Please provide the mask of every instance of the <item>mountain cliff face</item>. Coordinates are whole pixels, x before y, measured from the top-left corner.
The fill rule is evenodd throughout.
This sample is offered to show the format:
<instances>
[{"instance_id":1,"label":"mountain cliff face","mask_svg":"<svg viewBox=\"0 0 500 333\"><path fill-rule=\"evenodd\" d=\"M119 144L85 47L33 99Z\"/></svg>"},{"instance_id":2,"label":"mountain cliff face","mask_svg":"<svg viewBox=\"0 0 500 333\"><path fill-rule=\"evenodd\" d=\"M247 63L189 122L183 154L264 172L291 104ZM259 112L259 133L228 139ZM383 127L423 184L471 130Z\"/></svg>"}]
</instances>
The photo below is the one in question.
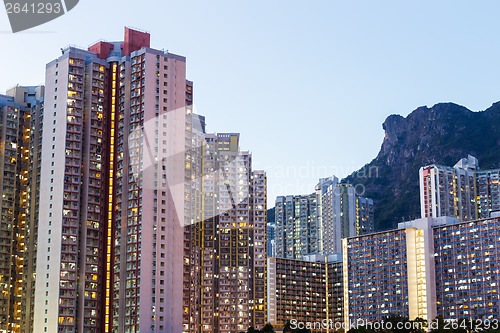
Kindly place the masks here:
<instances>
[{"instance_id":1,"label":"mountain cliff face","mask_svg":"<svg viewBox=\"0 0 500 333\"><path fill-rule=\"evenodd\" d=\"M500 168L500 101L484 111L473 112L462 106L451 103L436 104L432 108L419 107L405 118L399 115L391 115L384 122L385 137L379 153L376 158L359 170L347 177L344 181L355 185L359 193L374 199L376 231L394 227L401 221L420 217L419 186L419 167L434 163L452 166L460 159L470 154L478 158L480 169Z\"/></svg>"}]
</instances>

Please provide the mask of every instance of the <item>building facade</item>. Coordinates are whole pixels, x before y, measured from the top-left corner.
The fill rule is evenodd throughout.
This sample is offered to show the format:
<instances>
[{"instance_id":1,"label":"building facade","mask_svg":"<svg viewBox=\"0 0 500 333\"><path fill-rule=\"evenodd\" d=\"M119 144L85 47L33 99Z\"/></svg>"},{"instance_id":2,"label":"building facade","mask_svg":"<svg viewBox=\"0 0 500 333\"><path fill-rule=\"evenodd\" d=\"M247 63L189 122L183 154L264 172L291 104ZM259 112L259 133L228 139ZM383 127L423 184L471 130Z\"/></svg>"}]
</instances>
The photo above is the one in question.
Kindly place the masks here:
<instances>
[{"instance_id":1,"label":"building facade","mask_svg":"<svg viewBox=\"0 0 500 333\"><path fill-rule=\"evenodd\" d=\"M360 319L368 322L379 321L385 316L392 314L402 315L412 319L419 317L430 321L441 315L445 320L468 319L494 319L500 316L500 298L498 292L499 279L498 274L498 241L500 237L500 217L461 222L456 217L441 217L421 219L400 223L398 229L349 238L343 240L344 252L343 259L345 324Z\"/></svg>"},{"instance_id":2,"label":"building facade","mask_svg":"<svg viewBox=\"0 0 500 333\"><path fill-rule=\"evenodd\" d=\"M342 238L370 233L374 231L374 212L373 199L358 196L353 185L340 183L337 177L334 176L320 179L313 194L292 196L280 196L276 198L275 207L275 236L276 256L281 258L300 259L307 255L320 253L326 255L343 252L341 242Z\"/></svg>"},{"instance_id":3,"label":"building facade","mask_svg":"<svg viewBox=\"0 0 500 333\"><path fill-rule=\"evenodd\" d=\"M268 310L270 323L282 325L292 318L302 322L322 322L328 311L328 318L348 325L361 320L365 323L380 321L390 315L401 315L412 319L421 318L432 322L439 314L446 320L466 319L471 320L491 320L500 317L500 297L498 291L500 280L498 273L500 262L498 251L500 235L500 216L494 216L489 218L462 222L455 217L426 218L400 223L396 229L342 239L343 249L342 260L328 265L321 255L304 256L304 260L277 258L268 258ZM328 288L327 299L335 303L325 302L324 291ZM325 279L327 271L334 274Z\"/></svg>"},{"instance_id":4,"label":"building facade","mask_svg":"<svg viewBox=\"0 0 500 333\"><path fill-rule=\"evenodd\" d=\"M342 262L340 257L334 256L327 257L320 255L304 256L304 260L290 259L272 257L268 258L268 304L269 322L274 325L282 326L290 320L297 320L298 322L327 323L332 327L330 322L343 323L343 309ZM319 331L327 332L326 327L318 327Z\"/></svg>"},{"instance_id":5,"label":"building facade","mask_svg":"<svg viewBox=\"0 0 500 333\"><path fill-rule=\"evenodd\" d=\"M184 332L235 332L244 331L251 326L258 328L265 326L267 316L266 299L266 187L267 180L264 172L252 170L251 153L239 150L239 135L234 133L206 134L202 145L201 210L200 222L189 225L185 236L191 241L187 246L185 262L185 285Z\"/></svg>"},{"instance_id":6,"label":"building facade","mask_svg":"<svg viewBox=\"0 0 500 333\"><path fill-rule=\"evenodd\" d=\"M415 313L414 304L410 298L413 293L409 281L415 281L416 277L408 268L415 259L415 231L411 229L399 229L391 231L344 239L344 259L348 264L344 275L346 303L345 322L360 319L371 321L381 320L385 316L393 313L409 317Z\"/></svg>"},{"instance_id":7,"label":"building facade","mask_svg":"<svg viewBox=\"0 0 500 333\"><path fill-rule=\"evenodd\" d=\"M30 153L37 152L37 149L32 150L31 134L37 131L38 127L31 128L31 116L39 120L44 113L39 110L43 99L43 86L23 87L17 86L7 91L7 95L0 95L0 185L2 189L2 197L0 204L0 331L11 332L20 332L24 327L23 322L32 305L32 297L30 287L34 279L32 249L35 245L32 240L32 236L36 231L36 226L28 213L31 191L29 174L34 163L30 165Z\"/></svg>"},{"instance_id":8,"label":"building facade","mask_svg":"<svg viewBox=\"0 0 500 333\"><path fill-rule=\"evenodd\" d=\"M276 254L280 258L299 259L308 254L320 252L320 227L318 217L318 202L316 194L314 193L309 195L289 196L281 196L277 197L275 205L275 211L276 227L275 232Z\"/></svg>"},{"instance_id":9,"label":"building facade","mask_svg":"<svg viewBox=\"0 0 500 333\"><path fill-rule=\"evenodd\" d=\"M435 273L437 313L445 318L493 319L500 317L500 301L499 290L500 278L499 274L500 264L499 244L500 236L500 217L491 218L433 227L435 260Z\"/></svg>"},{"instance_id":10,"label":"building facade","mask_svg":"<svg viewBox=\"0 0 500 333\"><path fill-rule=\"evenodd\" d=\"M463 221L488 218L491 212L500 211L500 186L499 182L500 170L480 170L477 159L469 155L468 158L463 158L453 167L434 165L427 166L420 169L420 187L421 217L431 217L454 216Z\"/></svg>"},{"instance_id":11,"label":"building facade","mask_svg":"<svg viewBox=\"0 0 500 333\"><path fill-rule=\"evenodd\" d=\"M104 84L107 64L85 50L68 49L63 56L47 65L45 103L42 142L42 159L40 185L40 203L37 248L34 323L34 331L47 332L53 331L76 332L78 321L91 332L97 332L102 322L96 313L102 311L100 281L104 273L103 263L99 258L105 257L102 244L104 231L101 225L105 215L102 194L105 187L103 179L105 160L105 114ZM90 111L84 103L96 99L92 106L95 110ZM76 281L81 278L82 282L79 289ZM91 145L84 149L84 141ZM88 149L96 151L92 154ZM79 222L85 220L85 224Z\"/></svg>"},{"instance_id":12,"label":"building facade","mask_svg":"<svg viewBox=\"0 0 500 333\"><path fill-rule=\"evenodd\" d=\"M22 301L23 307L21 321L21 331L31 332L33 329L35 289L37 242L38 228L38 217L40 206L40 192L42 144L44 104L44 86L35 88L36 102L31 103L29 122L29 137L28 178L26 187L27 195L27 206L26 210L27 222L25 236L25 240L23 285L23 294Z\"/></svg>"},{"instance_id":13,"label":"building facade","mask_svg":"<svg viewBox=\"0 0 500 333\"><path fill-rule=\"evenodd\" d=\"M116 63L112 53L108 60L112 66L111 76L119 82L115 91L111 82L110 159L109 163L110 171L106 192L113 195L112 201L108 202L107 229L107 267L106 296L110 303L104 312L109 318L109 328L114 332L180 332L182 328L182 317L184 250L184 225L190 218L187 206L192 185L185 181L190 176L191 164L193 115L192 110L193 84L186 79L186 58L160 50L149 48L149 35L141 32L126 30L125 39L131 41L123 46L124 56Z\"/></svg>"},{"instance_id":14,"label":"building facade","mask_svg":"<svg viewBox=\"0 0 500 333\"><path fill-rule=\"evenodd\" d=\"M191 184L185 185L192 134L192 83L186 80L186 62L184 57L150 48L150 34L126 28L124 42L99 42L85 50L72 47L65 49L60 57L47 65L40 178L35 300L33 331L41 332L182 332L183 273L184 253L185 194Z\"/></svg>"},{"instance_id":15,"label":"building facade","mask_svg":"<svg viewBox=\"0 0 500 333\"><path fill-rule=\"evenodd\" d=\"M356 196L356 219L357 223L356 228L357 233L361 235L372 233L374 232L374 204L373 199L359 196Z\"/></svg>"},{"instance_id":16,"label":"building facade","mask_svg":"<svg viewBox=\"0 0 500 333\"><path fill-rule=\"evenodd\" d=\"M266 235L267 181L265 172L252 169L251 153L239 150L239 133L205 134L205 118L192 112L193 82L186 80L186 58L150 47L149 33L125 28L124 40L117 42L98 42L86 50L73 47L64 48L61 56L46 65L46 87L17 87L0 97L1 173L0 180L3 187L0 233L0 331L18 332L230 332L246 330L247 326L263 327L267 320Z\"/></svg>"},{"instance_id":17,"label":"building facade","mask_svg":"<svg viewBox=\"0 0 500 333\"><path fill-rule=\"evenodd\" d=\"M345 184L339 183L335 176L321 179L316 187L316 193L319 201L320 229L320 243L321 253L325 255L333 253L342 253L342 245L341 241L343 238L370 233L374 231L374 213L373 200L369 198L365 198L357 195L355 187L349 184Z\"/></svg>"},{"instance_id":18,"label":"building facade","mask_svg":"<svg viewBox=\"0 0 500 333\"><path fill-rule=\"evenodd\" d=\"M494 170L477 170L475 173L476 195L476 206L478 218L486 218L490 217L491 213L500 211L500 169L496 169Z\"/></svg>"}]
</instances>

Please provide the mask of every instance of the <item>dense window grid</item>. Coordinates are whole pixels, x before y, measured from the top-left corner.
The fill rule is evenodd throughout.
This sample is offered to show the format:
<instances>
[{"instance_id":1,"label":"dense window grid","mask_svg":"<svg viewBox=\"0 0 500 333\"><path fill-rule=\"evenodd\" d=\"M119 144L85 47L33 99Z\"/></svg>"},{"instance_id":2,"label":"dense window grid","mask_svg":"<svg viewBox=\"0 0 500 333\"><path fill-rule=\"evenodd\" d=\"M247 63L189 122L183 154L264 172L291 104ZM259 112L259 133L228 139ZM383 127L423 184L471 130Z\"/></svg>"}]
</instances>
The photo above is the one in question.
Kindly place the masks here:
<instances>
[{"instance_id":1,"label":"dense window grid","mask_svg":"<svg viewBox=\"0 0 500 333\"><path fill-rule=\"evenodd\" d=\"M303 322L322 322L327 319L339 324L343 323L343 298L342 275L342 261L326 262L324 257L319 261L312 261L278 258L268 258L269 308L269 319L272 323L283 325L289 320L293 319Z\"/></svg>"},{"instance_id":2,"label":"dense window grid","mask_svg":"<svg viewBox=\"0 0 500 333\"><path fill-rule=\"evenodd\" d=\"M499 294L499 283L500 255L499 251L500 243L500 218L493 218L438 227L434 228L435 265L437 308L438 314L446 318L460 318L489 319L498 318L500 301Z\"/></svg>"},{"instance_id":3,"label":"dense window grid","mask_svg":"<svg viewBox=\"0 0 500 333\"><path fill-rule=\"evenodd\" d=\"M377 321L390 314L399 314L409 317L407 256L406 229L398 229L390 231L346 239L346 250L348 266L348 286L349 319L354 321L360 317L369 321Z\"/></svg>"}]
</instances>

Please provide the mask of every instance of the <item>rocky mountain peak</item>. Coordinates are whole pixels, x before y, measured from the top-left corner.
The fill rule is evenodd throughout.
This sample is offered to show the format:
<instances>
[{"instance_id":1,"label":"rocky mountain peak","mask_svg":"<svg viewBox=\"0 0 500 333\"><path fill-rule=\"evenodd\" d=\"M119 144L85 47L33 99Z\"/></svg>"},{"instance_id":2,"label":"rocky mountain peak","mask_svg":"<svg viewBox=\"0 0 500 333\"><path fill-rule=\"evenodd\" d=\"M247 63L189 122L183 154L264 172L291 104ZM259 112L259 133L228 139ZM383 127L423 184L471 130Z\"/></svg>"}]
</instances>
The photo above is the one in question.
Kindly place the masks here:
<instances>
[{"instance_id":1,"label":"rocky mountain peak","mask_svg":"<svg viewBox=\"0 0 500 333\"><path fill-rule=\"evenodd\" d=\"M375 222L378 229L384 229L396 226L398 222L419 217L419 202L418 171L420 167L434 163L453 166L459 159L470 154L477 157L483 169L492 168L500 168L500 101L484 111L474 112L456 103L440 103L431 107L423 106L416 109L406 117L399 115L390 115L382 125L385 135L381 148L376 158L363 168L378 168L377 178L355 177L359 170L348 177L344 180L354 184L363 184L365 191L364 195L375 199Z\"/></svg>"}]
</instances>

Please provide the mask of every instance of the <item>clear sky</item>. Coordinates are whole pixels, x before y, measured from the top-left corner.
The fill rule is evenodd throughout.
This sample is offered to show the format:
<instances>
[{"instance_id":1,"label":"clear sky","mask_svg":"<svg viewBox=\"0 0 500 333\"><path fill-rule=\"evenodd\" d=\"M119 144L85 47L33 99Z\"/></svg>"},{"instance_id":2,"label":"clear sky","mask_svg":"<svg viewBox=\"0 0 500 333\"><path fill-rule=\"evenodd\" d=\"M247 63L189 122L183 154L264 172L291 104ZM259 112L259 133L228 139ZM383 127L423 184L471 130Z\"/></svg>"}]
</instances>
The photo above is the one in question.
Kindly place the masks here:
<instances>
[{"instance_id":1,"label":"clear sky","mask_svg":"<svg viewBox=\"0 0 500 333\"><path fill-rule=\"evenodd\" d=\"M153 48L164 49L187 57L189 79L194 81L194 98L197 111L207 117L208 132L241 132L241 149L253 152L254 167L268 170L268 201L271 208L277 195L311 193L319 177L326 177L333 173L341 178L372 160L377 154L384 136L382 123L389 114L400 114L405 116L418 106L452 101L474 110L483 110L500 99L500 1L370 1L345 0L341 1L300 1L256 0L252 1L184 0L175 1L81 0L78 6L67 14L51 22L23 33L12 34L5 11L0 11L0 92L16 84L31 85L43 83L45 64L60 55L60 48L71 44L86 47L99 39L122 40L124 26L136 27L149 31Z\"/></svg>"}]
</instances>

